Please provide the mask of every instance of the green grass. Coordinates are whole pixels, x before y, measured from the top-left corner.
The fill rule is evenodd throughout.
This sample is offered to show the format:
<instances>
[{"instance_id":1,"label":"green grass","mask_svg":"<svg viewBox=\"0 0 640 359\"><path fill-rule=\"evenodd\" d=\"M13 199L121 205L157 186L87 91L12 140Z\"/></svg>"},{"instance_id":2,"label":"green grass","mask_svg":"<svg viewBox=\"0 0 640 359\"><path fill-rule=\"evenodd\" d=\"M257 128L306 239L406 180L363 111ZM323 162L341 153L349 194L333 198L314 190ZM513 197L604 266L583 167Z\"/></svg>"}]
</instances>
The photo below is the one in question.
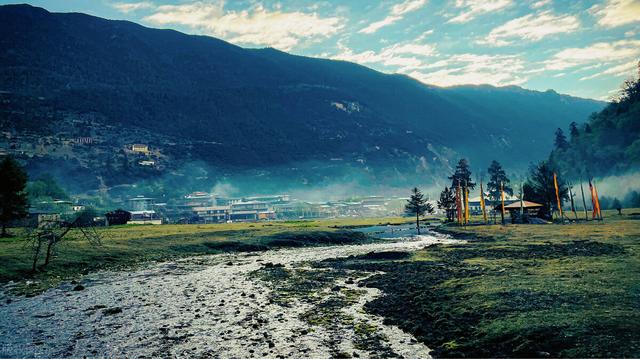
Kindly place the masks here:
<instances>
[{"instance_id":1,"label":"green grass","mask_svg":"<svg viewBox=\"0 0 640 359\"><path fill-rule=\"evenodd\" d=\"M164 260L188 256L234 251L262 250L275 247L349 243L349 241L363 241L363 236L359 233L349 231L349 228L387 223L403 223L407 220L403 218L385 218L381 219L350 219L295 221L286 221L197 225L146 225L107 227L97 229L102 238L102 246L93 246L83 239L80 233L74 231L58 247L54 258L46 270L34 274L30 273L31 263L31 251L24 238L26 232L22 229L10 230L16 236L9 238L0 238L0 282L14 281L19 283L15 288L18 293L29 294L36 294L65 280L75 279L82 275L101 269L126 269L141 263Z\"/></svg>"},{"instance_id":2,"label":"green grass","mask_svg":"<svg viewBox=\"0 0 640 359\"><path fill-rule=\"evenodd\" d=\"M464 244L434 246L417 252L407 259L391 256L387 261L362 257L338 261L328 261L324 264L341 268L385 271L382 275L372 277L366 284L382 289L387 295L368 304L366 309L385 317L387 321L412 333L434 350L434 355L440 357L484 357L488 356L527 357L640 357L640 215L626 215L640 210L625 210L623 217L607 211L605 221L571 224L445 227L445 231L469 240Z\"/></svg>"}]
</instances>

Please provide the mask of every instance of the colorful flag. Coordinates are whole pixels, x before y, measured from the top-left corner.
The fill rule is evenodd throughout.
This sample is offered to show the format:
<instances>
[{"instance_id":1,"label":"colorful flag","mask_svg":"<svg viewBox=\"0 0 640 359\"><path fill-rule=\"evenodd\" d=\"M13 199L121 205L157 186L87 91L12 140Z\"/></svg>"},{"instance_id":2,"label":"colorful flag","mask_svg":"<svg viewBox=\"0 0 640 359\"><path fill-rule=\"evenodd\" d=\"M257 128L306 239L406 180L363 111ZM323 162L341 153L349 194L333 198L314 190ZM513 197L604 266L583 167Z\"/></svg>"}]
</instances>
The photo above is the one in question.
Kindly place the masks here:
<instances>
[{"instance_id":1,"label":"colorful flag","mask_svg":"<svg viewBox=\"0 0 640 359\"><path fill-rule=\"evenodd\" d=\"M468 224L469 222L470 215L469 204L469 189L467 185L467 183L465 180L465 223Z\"/></svg>"},{"instance_id":2,"label":"colorful flag","mask_svg":"<svg viewBox=\"0 0 640 359\"><path fill-rule=\"evenodd\" d=\"M589 179L589 186L591 197L592 206L593 210L592 215L592 219L596 219L597 211L596 198L596 194L595 194L593 185L591 181L591 179Z\"/></svg>"},{"instance_id":3,"label":"colorful flag","mask_svg":"<svg viewBox=\"0 0 640 359\"><path fill-rule=\"evenodd\" d=\"M555 191L557 202L558 209L561 220L563 216L562 207L559 195L559 189L557 181L557 176L555 172L554 171L553 175L555 190Z\"/></svg>"},{"instance_id":4,"label":"colorful flag","mask_svg":"<svg viewBox=\"0 0 640 359\"><path fill-rule=\"evenodd\" d=\"M593 188L595 195L595 202L597 210L597 214L600 220L601 218L602 220L602 215L600 206L599 202L599 198L598 194L597 189L594 182L593 187Z\"/></svg>"},{"instance_id":5,"label":"colorful flag","mask_svg":"<svg viewBox=\"0 0 640 359\"><path fill-rule=\"evenodd\" d=\"M484 222L486 225L487 221L487 216L486 212L484 196L482 180L481 179L480 188L480 202L483 215Z\"/></svg>"}]
</instances>

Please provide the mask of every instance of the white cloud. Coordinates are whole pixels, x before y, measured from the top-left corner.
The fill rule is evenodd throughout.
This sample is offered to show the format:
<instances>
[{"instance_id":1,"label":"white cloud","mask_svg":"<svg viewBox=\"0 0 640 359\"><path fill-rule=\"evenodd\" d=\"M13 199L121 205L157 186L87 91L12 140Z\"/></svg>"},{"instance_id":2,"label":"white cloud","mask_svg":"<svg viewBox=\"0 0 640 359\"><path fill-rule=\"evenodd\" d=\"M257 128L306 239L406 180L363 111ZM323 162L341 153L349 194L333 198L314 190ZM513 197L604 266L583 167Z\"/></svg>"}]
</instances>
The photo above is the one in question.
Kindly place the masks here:
<instances>
[{"instance_id":1,"label":"white cloud","mask_svg":"<svg viewBox=\"0 0 640 359\"><path fill-rule=\"evenodd\" d=\"M591 66L599 63L618 64L621 62L628 62L636 60L640 57L640 40L620 40L612 43L606 42L599 42L583 48L567 48L555 54L548 60L544 61L546 70L564 70L569 68Z\"/></svg>"},{"instance_id":2,"label":"white cloud","mask_svg":"<svg viewBox=\"0 0 640 359\"><path fill-rule=\"evenodd\" d=\"M488 84L496 86L517 85L521 85L527 81L527 77L521 76L525 67L525 63L518 55L491 55L459 54L426 66L422 68L407 72L408 75L415 78L424 83L442 86L451 86L469 84L475 85L484 84ZM435 67L436 71L424 71Z\"/></svg>"},{"instance_id":3,"label":"white cloud","mask_svg":"<svg viewBox=\"0 0 640 359\"><path fill-rule=\"evenodd\" d=\"M152 14L144 18L146 22L157 25L179 25L186 26L206 34L222 38L237 44L245 44L274 47L283 50L290 50L304 40L315 40L329 37L339 32L344 27L344 19L339 17L321 17L315 13L307 13L298 11L290 12L285 12L278 8L274 10L269 10L260 5L241 11L225 11L223 1L216 2L199 2L177 5L162 5L155 8Z\"/></svg>"},{"instance_id":4,"label":"white cloud","mask_svg":"<svg viewBox=\"0 0 640 359\"><path fill-rule=\"evenodd\" d=\"M450 23L465 23L482 14L494 12L501 10L513 4L513 0L456 0L455 6L458 8L464 8L465 10L461 13L448 21Z\"/></svg>"},{"instance_id":5,"label":"white cloud","mask_svg":"<svg viewBox=\"0 0 640 359\"><path fill-rule=\"evenodd\" d=\"M142 2L138 2L130 3L120 2L111 4L114 8L123 13L128 13L143 9L149 9L154 7L154 4L150 2L144 1Z\"/></svg>"},{"instance_id":6,"label":"white cloud","mask_svg":"<svg viewBox=\"0 0 640 359\"><path fill-rule=\"evenodd\" d=\"M615 27L635 22L640 22L640 1L636 0L609 0L604 4L600 4L594 6L588 11L598 18L598 24L605 27Z\"/></svg>"},{"instance_id":7,"label":"white cloud","mask_svg":"<svg viewBox=\"0 0 640 359\"><path fill-rule=\"evenodd\" d=\"M347 47L339 43L338 46L342 52L337 55L331 57L334 59L348 61L364 64L380 64L386 66L400 67L406 69L411 69L420 67L424 64L423 60L417 57L429 57L438 54L433 46L426 44L416 44L410 43L398 44L387 47L378 52L369 50L359 53L355 53Z\"/></svg>"},{"instance_id":8,"label":"white cloud","mask_svg":"<svg viewBox=\"0 0 640 359\"><path fill-rule=\"evenodd\" d=\"M412 12L421 8L427 3L427 0L407 0L399 4L394 5L391 9L389 15L382 20L372 23L357 32L362 33L369 34L377 32L381 28L388 26L402 19L406 13Z\"/></svg>"},{"instance_id":9,"label":"white cloud","mask_svg":"<svg viewBox=\"0 0 640 359\"><path fill-rule=\"evenodd\" d=\"M581 81L588 80L606 75L608 75L616 77L620 77L634 75L638 68L638 61L632 61L624 63L611 67L604 71L580 78Z\"/></svg>"},{"instance_id":10,"label":"white cloud","mask_svg":"<svg viewBox=\"0 0 640 359\"><path fill-rule=\"evenodd\" d=\"M515 39L533 41L538 41L550 35L574 32L580 28L580 23L577 17L570 15L555 15L548 11L544 11L536 14L530 14L511 20L504 24L493 29L485 39L478 42L482 44L487 44L495 46L503 46L511 44Z\"/></svg>"},{"instance_id":11,"label":"white cloud","mask_svg":"<svg viewBox=\"0 0 640 359\"><path fill-rule=\"evenodd\" d=\"M529 6L533 9L538 9L548 5L552 3L552 1L550 0L540 0L535 2Z\"/></svg>"}]
</instances>

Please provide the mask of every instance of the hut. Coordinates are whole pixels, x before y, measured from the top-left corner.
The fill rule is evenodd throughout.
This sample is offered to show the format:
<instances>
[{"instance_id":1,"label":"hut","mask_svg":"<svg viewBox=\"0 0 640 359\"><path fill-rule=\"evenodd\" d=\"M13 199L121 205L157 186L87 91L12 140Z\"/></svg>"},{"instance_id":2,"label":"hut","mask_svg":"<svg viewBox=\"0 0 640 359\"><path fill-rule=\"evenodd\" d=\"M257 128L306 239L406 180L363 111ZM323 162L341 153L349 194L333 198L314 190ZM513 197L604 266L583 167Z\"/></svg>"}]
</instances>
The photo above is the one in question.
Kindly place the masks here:
<instances>
[{"instance_id":1,"label":"hut","mask_svg":"<svg viewBox=\"0 0 640 359\"><path fill-rule=\"evenodd\" d=\"M512 223L529 223L529 218L537 216L538 212L544 205L533 202L520 200L504 206L505 210L509 211ZM522 210L522 217L521 214L521 208Z\"/></svg>"}]
</instances>

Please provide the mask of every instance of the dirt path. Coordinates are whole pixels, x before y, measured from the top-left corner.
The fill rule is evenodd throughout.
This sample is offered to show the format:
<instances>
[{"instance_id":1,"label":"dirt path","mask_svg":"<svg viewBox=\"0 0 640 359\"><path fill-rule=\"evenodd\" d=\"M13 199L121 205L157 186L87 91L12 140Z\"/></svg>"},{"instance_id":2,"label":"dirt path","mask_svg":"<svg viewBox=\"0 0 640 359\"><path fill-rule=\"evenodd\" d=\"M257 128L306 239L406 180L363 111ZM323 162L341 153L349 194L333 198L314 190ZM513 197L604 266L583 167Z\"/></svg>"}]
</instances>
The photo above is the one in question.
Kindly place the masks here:
<instances>
[{"instance_id":1,"label":"dirt path","mask_svg":"<svg viewBox=\"0 0 640 359\"><path fill-rule=\"evenodd\" d=\"M320 273L306 265L310 262L386 250L414 250L433 243L452 241L440 236L421 236L389 242L362 245L288 249L256 253L215 255L152 265L145 269L129 272L102 272L83 280L84 290L74 292L71 285L60 286L34 298L12 298L12 303L0 305L0 357L59 357L63 356L152 357L205 357L228 358L273 357L301 357L324 358L344 356L427 358L429 349L396 327L384 326L381 318L367 314L361 309L364 304L381 294L377 289L358 287L358 282L373 273ZM265 269L270 274L283 272L286 277L281 280L263 278Z\"/></svg>"}]
</instances>

